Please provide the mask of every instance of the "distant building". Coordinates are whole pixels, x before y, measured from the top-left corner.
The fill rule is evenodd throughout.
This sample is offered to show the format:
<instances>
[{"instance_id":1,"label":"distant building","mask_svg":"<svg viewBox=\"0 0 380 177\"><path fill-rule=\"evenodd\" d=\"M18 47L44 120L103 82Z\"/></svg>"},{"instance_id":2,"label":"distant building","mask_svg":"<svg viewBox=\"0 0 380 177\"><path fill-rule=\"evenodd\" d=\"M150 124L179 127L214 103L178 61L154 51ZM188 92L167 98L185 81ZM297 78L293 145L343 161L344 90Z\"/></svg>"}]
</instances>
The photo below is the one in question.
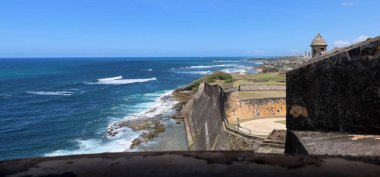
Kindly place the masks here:
<instances>
[{"instance_id":1,"label":"distant building","mask_svg":"<svg viewBox=\"0 0 380 177\"><path fill-rule=\"evenodd\" d=\"M311 52L307 51L305 51L305 53L303 57L306 59L309 58L313 57L311 55Z\"/></svg>"},{"instance_id":2,"label":"distant building","mask_svg":"<svg viewBox=\"0 0 380 177\"><path fill-rule=\"evenodd\" d=\"M318 33L316 37L315 37L311 43L311 46L310 44L312 51L312 57L316 57L324 54L327 52L327 46L328 46L326 42L319 33Z\"/></svg>"}]
</instances>

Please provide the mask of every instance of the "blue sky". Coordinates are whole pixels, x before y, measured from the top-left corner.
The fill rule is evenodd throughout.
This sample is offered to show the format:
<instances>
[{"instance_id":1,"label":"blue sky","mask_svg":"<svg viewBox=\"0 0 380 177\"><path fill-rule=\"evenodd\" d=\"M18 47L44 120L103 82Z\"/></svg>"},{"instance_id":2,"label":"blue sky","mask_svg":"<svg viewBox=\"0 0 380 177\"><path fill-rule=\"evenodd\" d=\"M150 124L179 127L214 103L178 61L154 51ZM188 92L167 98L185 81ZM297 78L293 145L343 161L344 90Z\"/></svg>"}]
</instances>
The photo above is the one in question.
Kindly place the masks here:
<instances>
[{"instance_id":1,"label":"blue sky","mask_svg":"<svg viewBox=\"0 0 380 177\"><path fill-rule=\"evenodd\" d=\"M356 42L359 38L374 37L380 34L380 14L378 10L380 4L379 0L246 0L0 0L0 57L81 57L88 56L109 57L174 56L269 56L302 54L309 49L310 42L319 31L327 41L330 49L336 46L343 46Z\"/></svg>"}]
</instances>

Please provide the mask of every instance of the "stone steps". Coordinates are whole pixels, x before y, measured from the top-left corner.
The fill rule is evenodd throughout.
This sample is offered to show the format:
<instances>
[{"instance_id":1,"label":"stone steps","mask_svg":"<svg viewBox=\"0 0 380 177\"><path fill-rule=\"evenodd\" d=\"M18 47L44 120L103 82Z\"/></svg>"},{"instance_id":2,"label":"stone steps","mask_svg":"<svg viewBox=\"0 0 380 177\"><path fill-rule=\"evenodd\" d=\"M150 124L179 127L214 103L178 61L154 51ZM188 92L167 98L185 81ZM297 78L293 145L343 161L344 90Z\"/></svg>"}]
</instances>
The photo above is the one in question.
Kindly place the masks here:
<instances>
[{"instance_id":1,"label":"stone steps","mask_svg":"<svg viewBox=\"0 0 380 177\"><path fill-rule=\"evenodd\" d=\"M285 141L283 140L269 139L265 139L260 146L265 147L281 148L285 148Z\"/></svg>"},{"instance_id":2,"label":"stone steps","mask_svg":"<svg viewBox=\"0 0 380 177\"><path fill-rule=\"evenodd\" d=\"M257 152L262 153L277 153L281 154L284 153L285 145L285 131L283 130L273 130L271 134L265 139L263 141L259 146L259 148Z\"/></svg>"}]
</instances>

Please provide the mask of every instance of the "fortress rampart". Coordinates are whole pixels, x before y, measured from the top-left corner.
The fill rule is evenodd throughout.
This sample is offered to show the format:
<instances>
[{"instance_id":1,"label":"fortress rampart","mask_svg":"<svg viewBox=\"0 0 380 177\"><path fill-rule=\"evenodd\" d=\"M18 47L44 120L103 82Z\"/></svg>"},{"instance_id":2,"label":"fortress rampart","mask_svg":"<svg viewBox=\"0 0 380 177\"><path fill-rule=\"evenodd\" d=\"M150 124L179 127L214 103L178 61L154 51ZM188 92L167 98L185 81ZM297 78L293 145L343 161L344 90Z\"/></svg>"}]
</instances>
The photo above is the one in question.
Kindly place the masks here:
<instances>
[{"instance_id":1,"label":"fortress rampart","mask_svg":"<svg viewBox=\"0 0 380 177\"><path fill-rule=\"evenodd\" d=\"M327 55L316 58L310 62L291 71L287 72L287 93L286 102L287 106L286 123L288 129L285 149L285 153L316 154L345 155L380 155L380 149L380 58L380 36L348 47L337 50Z\"/></svg>"}]
</instances>

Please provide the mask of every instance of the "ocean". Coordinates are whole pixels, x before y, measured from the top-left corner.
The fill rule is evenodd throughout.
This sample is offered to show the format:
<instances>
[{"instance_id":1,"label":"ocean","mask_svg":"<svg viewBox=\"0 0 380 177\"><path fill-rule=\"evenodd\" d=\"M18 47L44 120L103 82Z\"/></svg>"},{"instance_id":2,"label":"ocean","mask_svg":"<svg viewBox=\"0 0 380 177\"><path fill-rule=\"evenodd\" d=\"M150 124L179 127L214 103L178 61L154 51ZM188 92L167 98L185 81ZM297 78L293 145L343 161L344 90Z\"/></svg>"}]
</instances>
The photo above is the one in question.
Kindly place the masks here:
<instances>
[{"instance_id":1,"label":"ocean","mask_svg":"<svg viewBox=\"0 0 380 177\"><path fill-rule=\"evenodd\" d=\"M117 136L112 137L104 136L109 127L116 122L128 119L137 119L143 117L153 117L157 115L168 115L165 121L166 131L150 142L144 145L147 150L186 150L186 138L183 126L170 119L171 108L176 101L163 102L163 98L170 95L173 90L186 85L206 74L216 71L254 73L255 71L252 67L261 63L251 62L242 57L234 57L222 58L218 57L200 58L162 57L164 58L39 58L17 59L0 59L0 160L42 156L52 156L109 152L138 151L129 149L132 140L139 136L141 132L135 132L127 128L123 129Z\"/></svg>"}]
</instances>

